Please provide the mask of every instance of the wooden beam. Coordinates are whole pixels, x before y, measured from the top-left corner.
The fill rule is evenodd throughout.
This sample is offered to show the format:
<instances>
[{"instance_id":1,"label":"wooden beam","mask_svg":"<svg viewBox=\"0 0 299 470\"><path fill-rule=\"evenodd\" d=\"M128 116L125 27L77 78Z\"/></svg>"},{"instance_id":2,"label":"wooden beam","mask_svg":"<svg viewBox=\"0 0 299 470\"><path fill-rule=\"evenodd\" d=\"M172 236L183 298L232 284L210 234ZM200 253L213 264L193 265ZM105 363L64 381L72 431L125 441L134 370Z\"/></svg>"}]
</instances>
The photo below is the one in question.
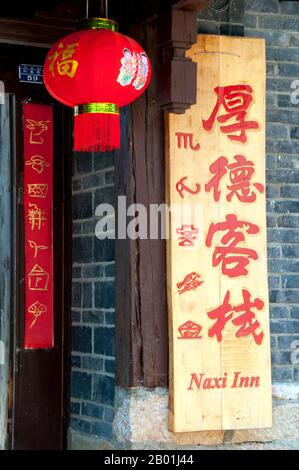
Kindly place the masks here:
<instances>
[{"instance_id":1,"label":"wooden beam","mask_svg":"<svg viewBox=\"0 0 299 470\"><path fill-rule=\"evenodd\" d=\"M0 43L33 46L49 48L57 41L61 38L73 32L76 28L76 21L68 21L64 23L60 22L58 24L54 20L51 22L43 22L39 20L32 20L28 21L9 18L0 18Z\"/></svg>"}]
</instances>

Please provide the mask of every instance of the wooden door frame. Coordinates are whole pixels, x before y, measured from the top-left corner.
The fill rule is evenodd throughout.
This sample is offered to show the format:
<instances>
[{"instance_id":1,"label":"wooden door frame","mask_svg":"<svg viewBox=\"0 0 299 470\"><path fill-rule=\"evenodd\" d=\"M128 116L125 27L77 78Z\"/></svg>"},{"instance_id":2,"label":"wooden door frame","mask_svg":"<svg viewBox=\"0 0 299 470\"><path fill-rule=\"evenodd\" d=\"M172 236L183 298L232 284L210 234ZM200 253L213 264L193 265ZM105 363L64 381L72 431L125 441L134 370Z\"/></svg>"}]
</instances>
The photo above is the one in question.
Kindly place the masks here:
<instances>
[{"instance_id":1,"label":"wooden door frame","mask_svg":"<svg viewBox=\"0 0 299 470\"><path fill-rule=\"evenodd\" d=\"M64 341L64 375L65 391L63 399L64 416L63 423L63 448L67 447L67 433L69 418L70 388L70 330L72 262L72 254L70 241L72 236L71 182L72 168L72 151L70 139L62 145L67 147L63 155L65 167L64 192L63 198L64 204L64 251L65 261L64 284ZM65 21L61 17L58 22L54 17L52 22L48 20L44 22L40 19L34 20L23 20L12 18L0 18L0 47L15 46L25 46L34 49L39 48L48 49L61 38L74 31L76 27L76 21ZM13 384L16 340L10 341L9 362L9 372L10 380L8 394L8 414L7 431L9 448L13 447ZM26 95L30 90L31 97L35 99L35 93L25 84L19 82L10 74L9 70L1 69L0 63L1 76L5 84L5 92L11 94L16 93ZM13 320L19 306L19 300L11 294L10 337L15 338L16 325ZM17 252L12 250L12 269L11 284L17 293L17 273L19 269L17 265ZM64 130L62 134L72 136L72 121L69 110L64 111L66 116L63 120ZM17 206L11 208L14 244L16 248L16 239L19 235L16 231L16 216ZM14 193L10 199L16 201L17 195L17 181L14 181ZM15 162L12 166L12 175L16 175L16 157L14 157ZM12 151L16 156L16 148Z\"/></svg>"},{"instance_id":2,"label":"wooden door frame","mask_svg":"<svg viewBox=\"0 0 299 470\"><path fill-rule=\"evenodd\" d=\"M61 178L57 187L53 186L53 215L54 231L53 235L54 247L54 301L55 317L61 317L61 322L54 321L55 350L57 343L59 348L57 352L60 360L60 346L62 350L62 391L63 395L61 401L62 408L61 443L61 448L65 449L67 445L67 431L69 418L70 346L71 279L72 273L72 257L70 240L72 219L71 212L71 166L72 158L69 139L66 139L67 147L61 141L54 143L54 158L53 175L61 174ZM16 296L16 320L12 326L15 338L13 355L14 359L12 366L12 381L16 386L19 382L18 359L15 348L22 349L24 342L25 319L24 314L24 291L22 287L22 279L24 279L24 222L23 205L18 199L23 197L23 160L16 158L16 203L17 207L16 228L17 237L14 244L19 252L15 252L16 268L15 288ZM57 104L53 111L53 120L56 125L64 128L63 135L71 135L70 125L71 121L69 113ZM15 414L19 415L17 408L22 410L23 405L19 398L14 390L12 415L11 448L15 448L18 444L14 442L15 434L14 430ZM32 351L30 360L33 368L35 364L39 364L42 356L46 357L47 351ZM15 139L21 148L16 148L16 155L23 155L23 141L22 136ZM18 120L22 118L22 102L18 102L16 110ZM27 357L30 351L17 352ZM54 349L49 349L50 354L54 353ZM39 103L33 97L33 103ZM47 104L43 99L41 104ZM61 243L56 244L62 238ZM53 386L55 386L55 375L54 380ZM20 129L20 125L16 127Z\"/></svg>"},{"instance_id":3,"label":"wooden door frame","mask_svg":"<svg viewBox=\"0 0 299 470\"><path fill-rule=\"evenodd\" d=\"M22 198L22 159L16 157L23 155L23 139L19 134L21 127L22 116L21 101L22 97L27 97L34 102L53 103L53 99L48 94L45 89L38 89L39 85L24 84L18 82L17 73L11 74L12 62L9 67L3 68L1 72L1 78L5 84L5 92L15 96L16 104L14 114L11 118L11 125L18 122L15 128L16 135L12 135L11 142L17 142L17 147L12 148L12 178L13 194L11 198L12 204L11 210L13 231L12 236L12 276L10 328L11 332L9 367L10 380L9 393L8 426L8 446L13 449L13 433L15 399L14 386L15 382L16 348L23 344L24 321L24 299L20 295L19 280L23 278L23 267L18 260L24 255L18 252L18 248L24 250L24 239L23 224L19 227L15 224L22 221L22 206L18 204L17 198ZM63 357L63 381L64 385L62 402L63 412L62 434L61 447L66 448L69 405L70 348L69 343L71 300L71 281L72 259L70 239L72 231L71 198L71 167L72 161L71 138L72 132L71 128L72 122L69 110L55 103L54 108L54 120L59 119L59 126L63 129L62 133L66 139L55 147L57 171L61 174L62 186L58 201L57 191L54 191L55 204L60 222L64 224L63 228L56 225L55 238L59 237L58 230L62 235L61 245L63 260L64 270L55 270L60 277L54 283L63 285L60 308L62 315ZM13 46L5 44L0 44L0 48L8 50ZM33 54L41 49L32 48ZM57 338L58 330L56 321L55 332ZM14 100L12 95L10 101Z\"/></svg>"}]
</instances>

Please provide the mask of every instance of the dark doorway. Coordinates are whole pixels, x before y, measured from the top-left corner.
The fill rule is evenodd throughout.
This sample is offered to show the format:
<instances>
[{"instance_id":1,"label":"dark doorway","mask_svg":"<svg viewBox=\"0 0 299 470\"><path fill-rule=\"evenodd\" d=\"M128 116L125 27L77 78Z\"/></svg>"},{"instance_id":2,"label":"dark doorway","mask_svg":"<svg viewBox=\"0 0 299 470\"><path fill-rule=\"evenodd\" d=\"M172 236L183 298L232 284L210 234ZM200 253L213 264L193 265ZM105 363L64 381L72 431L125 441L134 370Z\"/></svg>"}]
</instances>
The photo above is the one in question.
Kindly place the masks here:
<instances>
[{"instance_id":1,"label":"dark doorway","mask_svg":"<svg viewBox=\"0 0 299 470\"><path fill-rule=\"evenodd\" d=\"M66 437L68 393L68 351L69 299L71 272L70 234L71 230L70 197L71 159L70 150L71 120L67 109L52 101L43 84L23 83L19 82L18 65L23 64L42 65L47 51L41 48L6 45L0 45L0 79L4 83L8 125L5 145L9 148L10 160L10 207L6 209L10 212L10 264L9 269L10 289L10 352L9 356L10 370L8 385L8 427L9 445L12 449L55 450L63 449L66 445ZM24 225L23 188L23 106L26 102L52 105L54 116L53 213L54 263L54 347L49 349L24 350Z\"/></svg>"}]
</instances>

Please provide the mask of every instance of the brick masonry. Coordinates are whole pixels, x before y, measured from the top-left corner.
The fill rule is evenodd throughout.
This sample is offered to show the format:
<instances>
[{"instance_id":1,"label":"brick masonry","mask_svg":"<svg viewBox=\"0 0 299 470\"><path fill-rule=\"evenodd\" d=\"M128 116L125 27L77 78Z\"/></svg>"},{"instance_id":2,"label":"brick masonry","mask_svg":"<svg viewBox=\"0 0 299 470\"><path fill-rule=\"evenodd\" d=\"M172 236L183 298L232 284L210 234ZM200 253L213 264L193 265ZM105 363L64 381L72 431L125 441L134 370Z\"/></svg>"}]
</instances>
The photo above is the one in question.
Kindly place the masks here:
<instances>
[{"instance_id":1,"label":"brick masonry","mask_svg":"<svg viewBox=\"0 0 299 470\"><path fill-rule=\"evenodd\" d=\"M299 105L291 104L291 83L299 77L299 2L271 0L211 0L212 7L198 16L198 31L202 33L240 35L265 38L267 47L267 195L269 278L271 310L271 336L273 380L279 382L299 382L299 366L290 364L294 341L299 339L299 131ZM73 193L73 252L72 353L71 428L76 431L108 438L112 436L112 422L114 414L114 245L112 240L98 241L94 235L96 221L94 216L95 206L101 202L112 202L114 198L114 163L112 155L83 155L74 156Z\"/></svg>"},{"instance_id":2,"label":"brick masonry","mask_svg":"<svg viewBox=\"0 0 299 470\"><path fill-rule=\"evenodd\" d=\"M114 321L115 306L114 293L115 265L114 256L114 240L99 241L95 236L95 209L99 203L114 203L114 154L74 154L73 183L73 271L72 294L72 360L71 383L71 429L85 433L100 436L109 439L112 435L112 423L114 415L114 400L115 386L114 382L115 354L114 338L115 334Z\"/></svg>"}]
</instances>

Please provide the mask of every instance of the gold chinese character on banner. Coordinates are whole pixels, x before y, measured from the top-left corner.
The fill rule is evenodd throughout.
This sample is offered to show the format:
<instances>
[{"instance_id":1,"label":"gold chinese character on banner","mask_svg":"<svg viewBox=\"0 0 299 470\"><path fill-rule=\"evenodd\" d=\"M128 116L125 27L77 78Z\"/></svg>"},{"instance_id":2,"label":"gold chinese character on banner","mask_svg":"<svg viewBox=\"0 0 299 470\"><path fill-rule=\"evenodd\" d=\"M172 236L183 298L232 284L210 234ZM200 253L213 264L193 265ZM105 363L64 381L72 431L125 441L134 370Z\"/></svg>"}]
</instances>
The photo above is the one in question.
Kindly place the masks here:
<instances>
[{"instance_id":1,"label":"gold chinese character on banner","mask_svg":"<svg viewBox=\"0 0 299 470\"><path fill-rule=\"evenodd\" d=\"M48 190L48 184L40 184L36 183L34 184L28 184L28 195L32 197L39 198L46 198Z\"/></svg>"},{"instance_id":2,"label":"gold chinese character on banner","mask_svg":"<svg viewBox=\"0 0 299 470\"><path fill-rule=\"evenodd\" d=\"M41 136L42 133L47 131L48 129L48 123L51 121L37 121L30 119L26 119L26 128L30 130L30 144L43 144L45 140Z\"/></svg>"},{"instance_id":3,"label":"gold chinese character on banner","mask_svg":"<svg viewBox=\"0 0 299 470\"><path fill-rule=\"evenodd\" d=\"M36 258L39 250L46 250L49 248L46 246L42 245L38 245L35 241L29 240L28 241L30 248L34 249L34 258Z\"/></svg>"},{"instance_id":4,"label":"gold chinese character on banner","mask_svg":"<svg viewBox=\"0 0 299 470\"><path fill-rule=\"evenodd\" d=\"M27 166L31 166L33 170L35 170L38 174L42 174L43 173L45 168L50 166L41 155L35 155L25 162L26 167Z\"/></svg>"},{"instance_id":5,"label":"gold chinese character on banner","mask_svg":"<svg viewBox=\"0 0 299 470\"><path fill-rule=\"evenodd\" d=\"M47 312L47 307L43 304L37 301L35 302L29 306L28 311L28 313L32 314L34 317L34 318L30 326L31 329L41 315Z\"/></svg>"},{"instance_id":6,"label":"gold chinese character on banner","mask_svg":"<svg viewBox=\"0 0 299 470\"><path fill-rule=\"evenodd\" d=\"M72 59L76 49L78 43L73 43L65 46L62 42L57 46L60 51L55 51L49 58L50 62L49 69L52 73L52 76L55 77L55 69L59 75L66 75L71 78L73 78L77 69L78 65L78 61Z\"/></svg>"},{"instance_id":7,"label":"gold chinese character on banner","mask_svg":"<svg viewBox=\"0 0 299 470\"><path fill-rule=\"evenodd\" d=\"M49 275L42 267L37 264L36 263L28 275L29 286L29 290L33 290L46 291L48 290L49 276Z\"/></svg>"},{"instance_id":8,"label":"gold chinese character on banner","mask_svg":"<svg viewBox=\"0 0 299 470\"><path fill-rule=\"evenodd\" d=\"M29 203L29 208L27 216L28 220L31 225L31 230L33 231L36 227L36 229L41 230L41 228L44 224L44 223L47 219L45 216L45 210L44 210L40 208L35 204L33 204Z\"/></svg>"}]
</instances>

